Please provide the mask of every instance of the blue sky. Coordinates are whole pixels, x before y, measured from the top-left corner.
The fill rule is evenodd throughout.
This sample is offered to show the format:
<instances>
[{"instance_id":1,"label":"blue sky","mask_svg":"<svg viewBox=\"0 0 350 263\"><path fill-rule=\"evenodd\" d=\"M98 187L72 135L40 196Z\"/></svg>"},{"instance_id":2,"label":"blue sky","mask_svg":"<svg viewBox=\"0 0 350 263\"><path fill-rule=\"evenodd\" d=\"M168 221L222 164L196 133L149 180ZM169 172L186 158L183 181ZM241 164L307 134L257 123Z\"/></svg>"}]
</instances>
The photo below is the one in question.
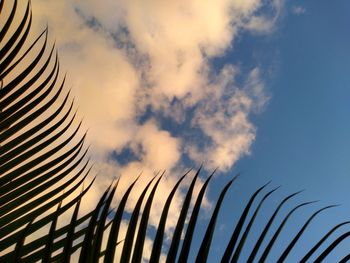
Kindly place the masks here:
<instances>
[{"instance_id":1,"label":"blue sky","mask_svg":"<svg viewBox=\"0 0 350 263\"><path fill-rule=\"evenodd\" d=\"M350 93L349 85L350 77L350 54L348 47L350 43L349 20L345 13L350 4L343 1L339 1L339 5L332 7L318 3L303 5L306 10L304 14L300 15L286 14L281 21L277 32L268 39L257 39L247 35L247 41L256 41L259 50L262 46L265 53L276 53L275 57L270 56L278 62L265 60L267 66L274 63L278 65L274 75L269 83L269 88L271 99L265 111L256 118L255 122L258 128L257 138L253 146L252 155L241 160L235 169L255 173L264 173L264 177L270 178L293 189L296 186L307 188L312 192L325 194L325 185L328 189L327 195L344 200L346 196L346 182L350 166L348 158L350 150L348 136L350 129L348 118L350 111L348 100ZM239 48L245 49L243 41Z\"/></svg>"},{"instance_id":2,"label":"blue sky","mask_svg":"<svg viewBox=\"0 0 350 263\"><path fill-rule=\"evenodd\" d=\"M344 0L326 1L241 0L163 1L152 0L141 1L104 0L102 5L99 1L79 1L33 0L34 29L39 33L48 22L51 36L56 40L62 66L68 73L67 86L72 87L89 133L92 154L98 173L103 175L103 180L98 180L83 209L88 211L112 179L123 174L119 189L122 193L142 170L144 174L131 197L127 209L131 210L139 192L156 171L166 169L168 174L161 183L153 207L162 207L164 198L181 174L190 167L205 166L204 176L217 167L218 174L210 188L206 205L217 198L219 189L234 175L239 172L241 176L228 192L214 242L225 241L225 234L251 193L260 186L271 180L269 189L282 185L264 209L271 209L276 202L285 196L302 189L306 189L291 205L304 201L322 200L306 211L310 213L321 206L336 203L344 204L317 220L311 229L316 233L347 218L349 209L348 199L350 132L349 114L350 82L350 18L348 14L350 3ZM169 216L168 232L174 224L182 199L176 195ZM161 209L152 209L149 223L156 225ZM216 243L211 254L213 260L222 248L221 243ZM298 226L304 218L300 217L289 229ZM306 232L305 243L312 238ZM260 216L257 223L266 222ZM302 253L303 244L296 251Z\"/></svg>"},{"instance_id":3,"label":"blue sky","mask_svg":"<svg viewBox=\"0 0 350 263\"><path fill-rule=\"evenodd\" d=\"M258 130L256 139L252 147L252 154L240 160L231 172L242 172L242 177L234 190L241 193L228 196L227 202L238 208L242 196L247 200L246 194L271 179L273 186L283 185L275 196L280 198L284 195L300 189L307 189L300 195L304 201L321 200L320 203L305 211L310 212L323 205L335 203L343 204L340 208L336 208L314 222L315 226L310 229L318 233L347 218L349 214L349 204L350 142L349 138L350 130L349 118L350 114L350 50L350 18L348 14L350 3L345 1L328 2L324 1L290 1L273 35L259 37L248 33L243 35L238 42L234 53L228 55L223 59L232 59L246 63L257 58L266 69L272 68L272 74L265 77L269 79L268 90L271 98L264 112L254 117L254 121ZM297 15L290 10L298 3L305 9L305 13ZM336 254L334 260L339 258Z\"/></svg>"}]
</instances>

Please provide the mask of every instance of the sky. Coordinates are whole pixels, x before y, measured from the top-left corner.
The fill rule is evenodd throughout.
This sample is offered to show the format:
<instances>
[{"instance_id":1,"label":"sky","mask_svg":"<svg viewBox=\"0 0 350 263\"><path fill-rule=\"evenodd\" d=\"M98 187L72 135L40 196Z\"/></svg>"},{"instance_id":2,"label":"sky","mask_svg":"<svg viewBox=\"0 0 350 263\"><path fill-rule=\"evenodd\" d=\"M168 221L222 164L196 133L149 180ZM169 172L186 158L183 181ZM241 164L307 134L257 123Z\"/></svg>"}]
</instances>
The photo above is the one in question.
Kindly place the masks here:
<instances>
[{"instance_id":1,"label":"sky","mask_svg":"<svg viewBox=\"0 0 350 263\"><path fill-rule=\"evenodd\" d=\"M121 192L142 172L141 178L127 208L131 208L144 184L158 171L167 170L155 199L150 221L155 225L160 214L164 195L185 170L204 164L203 176L197 187L213 169L217 168L217 175L206 197L202 219L206 218L221 187L238 172L241 176L228 193L218 226L219 230L214 238L214 250L210 255L213 260L222 248L215 240L224 240L226 231L232 229L232 222L238 214L230 211L239 211L255 189L272 179L269 189L281 185L270 204L295 191L306 189L296 201L320 200L319 204L306 211L310 213L323 205L338 203L344 204L318 220L313 228L317 233L347 218L350 207L348 189L350 166L349 114L350 80L350 18L348 14L350 3L344 0L328 1L239 0L193 1L162 1L87 0L61 1L33 0L34 34L40 32L48 23L50 40L56 40L63 72L67 72L67 82L76 98L80 114L89 130L90 152L95 162L99 176L96 185L83 209L88 210L112 179L121 175ZM174 225L182 196L177 194L169 216L168 233ZM311 240L311 235L306 233L305 242ZM291 227L298 227L301 222L296 221ZM291 255L290 260L296 259L297 255ZM303 245L296 250L301 253ZM259 216L258 222L265 222Z\"/></svg>"}]
</instances>

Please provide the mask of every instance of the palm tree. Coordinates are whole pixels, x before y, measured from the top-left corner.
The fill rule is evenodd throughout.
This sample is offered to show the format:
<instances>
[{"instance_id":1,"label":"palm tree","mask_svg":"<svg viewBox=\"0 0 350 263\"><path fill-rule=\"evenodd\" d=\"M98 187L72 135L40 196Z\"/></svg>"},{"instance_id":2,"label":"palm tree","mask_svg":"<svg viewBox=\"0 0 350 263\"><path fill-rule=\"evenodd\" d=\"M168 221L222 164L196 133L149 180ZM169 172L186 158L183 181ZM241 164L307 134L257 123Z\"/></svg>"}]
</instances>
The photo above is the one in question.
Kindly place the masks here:
<instances>
[{"instance_id":1,"label":"palm tree","mask_svg":"<svg viewBox=\"0 0 350 263\"><path fill-rule=\"evenodd\" d=\"M1 0L0 5L0 23L3 27L0 32L0 163L0 252L2 262L69 262L73 253L78 253L79 262L113 262L117 245L121 250L120 262L141 262L143 258L143 251L153 199L162 175L155 176L145 187L129 217L126 236L119 235L127 201L137 179L131 184L120 200L117 209L111 209L113 197L117 189L118 181L107 189L101 197L95 209L79 218L78 213L82 199L92 186L95 179L88 179L91 166L87 156L87 148L84 144L85 135L79 136L80 124L75 124L74 104L68 92L64 92L64 82L59 73L59 64L55 47L47 47L47 28L31 44L28 38L32 19L30 2L27 3L24 14L20 14L17 0L11 1ZM237 176L230 180L221 191L202 238L198 238L195 230L204 195L213 174L206 179L197 196L192 195L200 172L200 168L195 174L190 185L186 190L182 207L169 244L164 241L165 227L171 202L182 181L189 173L180 178L166 199L153 242L150 262L158 262L162 253L168 262L186 262L190 254L195 256L196 262L206 262L212 244L221 205L227 192ZM252 194L234 227L222 255L217 255L218 261L225 262L241 262L243 256L242 251L252 248L244 262L265 262L290 218L297 211L314 202L306 202L299 204L283 215L280 210L299 192L291 194L280 201L270 216L265 214L266 222L258 233L253 233L252 228L264 203L277 188L266 192L267 183ZM300 256L302 263L312 258L316 262L321 262L348 236L350 232L343 232L334 238L332 243L326 243L336 230L350 222L346 221L335 226L313 244L305 254ZM299 230L295 230L291 241L279 253L277 260L282 263L294 248L313 219L321 212L334 206L326 206L313 213ZM57 227L58 218L70 209L73 210L70 222L61 227ZM35 232L46 227L49 231L34 238ZM192 244L195 236L200 249L194 252ZM348 261L350 254L343 257L342 262ZM102 246L103 237L107 240L106 246ZM249 237L250 247L245 246ZM282 221L276 220L282 215Z\"/></svg>"}]
</instances>

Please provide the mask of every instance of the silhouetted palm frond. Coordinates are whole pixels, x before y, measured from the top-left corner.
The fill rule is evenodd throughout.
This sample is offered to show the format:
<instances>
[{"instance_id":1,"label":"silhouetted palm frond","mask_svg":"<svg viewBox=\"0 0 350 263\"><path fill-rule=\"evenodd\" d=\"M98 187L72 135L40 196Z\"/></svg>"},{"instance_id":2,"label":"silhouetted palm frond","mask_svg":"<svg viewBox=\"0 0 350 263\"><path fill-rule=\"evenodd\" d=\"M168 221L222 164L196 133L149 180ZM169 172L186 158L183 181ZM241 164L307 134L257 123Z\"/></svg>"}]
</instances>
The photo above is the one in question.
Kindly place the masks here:
<instances>
[{"instance_id":1,"label":"silhouetted palm frond","mask_svg":"<svg viewBox=\"0 0 350 263\"><path fill-rule=\"evenodd\" d=\"M118 185L118 181L104 192L94 210L83 216L78 216L82 198L90 189L94 179L90 180L87 187L79 192L91 169L84 144L85 135L78 137L80 124L76 124L73 102L68 93L64 91L64 78L60 81L58 60L54 47L47 47L47 28L31 43L28 38L31 25L31 7L29 2L21 14L18 1L2 1L0 3L0 78L1 82L0 97L0 252L2 262L69 262L74 253L78 254L80 262L113 262L116 256L116 245L121 251L121 258L116 260L122 262L141 262L144 257L144 251L153 199L163 175L157 176L150 180L139 197L132 211L126 211L126 202L138 179L135 180L123 194L116 209L111 209L111 204ZM335 206L327 206L314 211L299 229L293 229L291 241L283 245L277 256L271 252L293 214L314 202L299 203L286 213L281 213L288 202L301 192L294 193L281 200L274 209L271 215L264 212L265 224L258 226L261 231L251 231L257 223L256 219L266 201L273 195L277 188L270 190L263 194L268 185L266 184L253 193L244 208L237 222L232 224L232 233L227 233L228 243L219 245L224 250L222 255L216 253L217 262L265 262L273 255L277 262L284 262L295 248L310 224L320 213ZM196 230L204 196L213 174L209 176L201 187L198 195L194 195L194 189L200 172L200 168L194 176L190 185L184 192L184 198L177 222L169 241L165 241L165 229L171 204L184 179L189 173L179 179L165 200L159 223L156 228L149 262L159 262L162 254L167 262L185 262L194 255L195 262L206 262L211 249L221 206L230 187L236 181L237 175L225 185L219 195L203 235ZM315 262L321 262L349 236L349 232L336 233L342 227L350 223L346 221L339 224L325 233L321 240L315 240L296 261L306 262L311 259ZM73 210L70 221L58 229L57 223L61 215L69 210ZM125 214L128 214L126 236L121 235L121 224ZM30 239L36 231L46 227L46 233ZM339 255L344 257L343 262L349 259L349 255ZM193 243L198 244L199 250L195 249ZM246 246L248 239L250 244Z\"/></svg>"},{"instance_id":2,"label":"silhouetted palm frond","mask_svg":"<svg viewBox=\"0 0 350 263\"><path fill-rule=\"evenodd\" d=\"M73 124L76 114L72 112L73 102L69 97L69 92L64 94L64 80L59 80L59 64L54 47L47 49L47 29L43 31L33 43L29 43L28 37L32 20L30 3L28 2L24 14L20 14L18 5L24 3L15 1L1 1L1 22L3 26L0 35L1 44L0 57L0 76L1 82L0 99L0 175L0 229L1 235L0 246L1 252L14 245L19 239L23 239L24 232L28 236L44 226L52 223L49 235L30 245L19 245L17 250L25 255L43 246L46 253L42 253L46 259L54 248L51 243L58 236L55 232L55 224L57 217L75 205L88 190L92 183L78 196L74 194L87 177L90 169L89 161L85 157L88 151L84 149L85 135L77 139L80 124L74 128ZM60 205L68 197L74 199L64 205ZM54 212L56 206L60 207Z\"/></svg>"}]
</instances>

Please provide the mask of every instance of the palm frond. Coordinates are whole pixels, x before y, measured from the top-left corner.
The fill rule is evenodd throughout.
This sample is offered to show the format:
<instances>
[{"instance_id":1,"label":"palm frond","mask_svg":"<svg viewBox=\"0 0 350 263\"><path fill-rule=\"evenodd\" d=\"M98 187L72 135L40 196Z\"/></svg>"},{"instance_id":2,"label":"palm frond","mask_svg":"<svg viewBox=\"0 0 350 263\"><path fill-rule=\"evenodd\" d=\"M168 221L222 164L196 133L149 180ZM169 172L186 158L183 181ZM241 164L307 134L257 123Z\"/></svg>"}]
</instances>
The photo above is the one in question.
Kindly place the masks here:
<instances>
[{"instance_id":1,"label":"palm frond","mask_svg":"<svg viewBox=\"0 0 350 263\"><path fill-rule=\"evenodd\" d=\"M19 3L15 1L1 1L1 19L4 25L0 33L1 44L0 55L0 76L2 85L0 91L0 224L1 237L0 242L0 250L4 251L17 243L20 239L23 244L17 245L17 249L2 257L9 258L14 254L24 256L41 247L46 252L41 254L44 260L48 261L55 246L54 240L57 236L55 227L57 218L80 200L86 191L78 195L74 193L89 175L89 161L84 161L87 151L84 146L85 134L78 140L77 135L80 128L80 123L71 131L74 125L76 114L72 112L73 106L68 92L64 91L65 78L59 82L59 64L54 45L48 48L47 29L42 32L31 44L28 38L32 19L30 2L26 3L24 14L20 13ZM37 230L50 224L52 226L47 236L29 244L24 244L25 238ZM60 206L68 197L74 200L64 205ZM56 211L51 211L56 205L60 205ZM5 9L10 9L7 16ZM20 18L18 24L15 18Z\"/></svg>"}]
</instances>

